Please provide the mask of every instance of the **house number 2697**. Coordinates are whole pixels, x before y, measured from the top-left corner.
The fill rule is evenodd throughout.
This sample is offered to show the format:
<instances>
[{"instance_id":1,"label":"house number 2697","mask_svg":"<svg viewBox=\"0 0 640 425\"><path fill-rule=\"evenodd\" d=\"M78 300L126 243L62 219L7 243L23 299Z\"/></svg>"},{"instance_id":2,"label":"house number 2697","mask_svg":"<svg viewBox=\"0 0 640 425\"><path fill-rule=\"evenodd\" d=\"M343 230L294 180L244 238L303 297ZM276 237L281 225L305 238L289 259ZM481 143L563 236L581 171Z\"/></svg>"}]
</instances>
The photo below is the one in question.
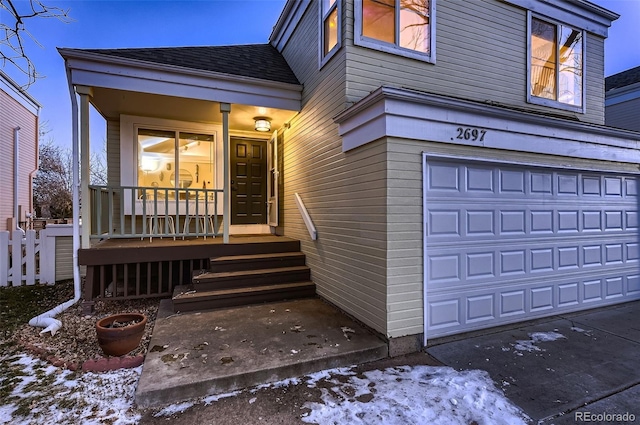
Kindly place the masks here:
<instances>
[{"instance_id":1,"label":"house number 2697","mask_svg":"<svg viewBox=\"0 0 640 425\"><path fill-rule=\"evenodd\" d=\"M486 130L477 128L463 127L457 127L456 131L457 133L456 139L469 140L474 141L478 141L482 142L487 132Z\"/></svg>"}]
</instances>

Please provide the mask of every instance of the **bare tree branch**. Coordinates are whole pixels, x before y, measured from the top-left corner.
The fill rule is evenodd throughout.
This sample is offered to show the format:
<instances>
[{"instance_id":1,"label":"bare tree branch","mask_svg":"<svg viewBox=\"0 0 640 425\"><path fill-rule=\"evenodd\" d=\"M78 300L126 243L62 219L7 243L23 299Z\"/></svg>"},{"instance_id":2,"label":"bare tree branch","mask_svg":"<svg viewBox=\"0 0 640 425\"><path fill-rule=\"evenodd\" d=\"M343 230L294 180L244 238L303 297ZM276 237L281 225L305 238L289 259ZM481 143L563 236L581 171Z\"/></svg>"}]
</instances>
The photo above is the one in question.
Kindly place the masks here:
<instances>
[{"instance_id":1,"label":"bare tree branch","mask_svg":"<svg viewBox=\"0 0 640 425\"><path fill-rule=\"evenodd\" d=\"M29 39L36 45L42 47L26 27L25 21L35 18L53 18L65 23L73 21L68 15L69 11L57 7L45 5L39 0L29 0L27 9L21 11L17 6L21 4L13 0L0 0L0 61L3 67L12 65L27 76L27 83L22 86L26 89L37 80L40 76L25 47L25 40Z\"/></svg>"}]
</instances>

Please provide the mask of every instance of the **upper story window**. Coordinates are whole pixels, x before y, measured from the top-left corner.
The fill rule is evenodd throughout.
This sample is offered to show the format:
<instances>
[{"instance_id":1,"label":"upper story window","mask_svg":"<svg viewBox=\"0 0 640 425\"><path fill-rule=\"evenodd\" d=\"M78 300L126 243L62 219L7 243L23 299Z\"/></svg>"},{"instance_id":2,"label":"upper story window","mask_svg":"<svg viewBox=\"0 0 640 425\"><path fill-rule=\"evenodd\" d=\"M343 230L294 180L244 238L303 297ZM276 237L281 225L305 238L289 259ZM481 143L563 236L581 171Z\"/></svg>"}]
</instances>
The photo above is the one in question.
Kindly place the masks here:
<instances>
[{"instance_id":1,"label":"upper story window","mask_svg":"<svg viewBox=\"0 0 640 425\"><path fill-rule=\"evenodd\" d=\"M583 59L584 45L584 31L536 17L530 17L529 29L530 33L529 44L529 79L528 102L575 111L583 113L584 97Z\"/></svg>"},{"instance_id":2,"label":"upper story window","mask_svg":"<svg viewBox=\"0 0 640 425\"><path fill-rule=\"evenodd\" d=\"M321 33L320 42L320 61L321 67L340 47L341 43L340 0L322 0L320 3L320 10L321 18L320 29Z\"/></svg>"},{"instance_id":3,"label":"upper story window","mask_svg":"<svg viewBox=\"0 0 640 425\"><path fill-rule=\"evenodd\" d=\"M356 4L355 17L356 25L355 44L400 55L431 62L435 62L435 15L435 0L357 0Z\"/></svg>"}]
</instances>

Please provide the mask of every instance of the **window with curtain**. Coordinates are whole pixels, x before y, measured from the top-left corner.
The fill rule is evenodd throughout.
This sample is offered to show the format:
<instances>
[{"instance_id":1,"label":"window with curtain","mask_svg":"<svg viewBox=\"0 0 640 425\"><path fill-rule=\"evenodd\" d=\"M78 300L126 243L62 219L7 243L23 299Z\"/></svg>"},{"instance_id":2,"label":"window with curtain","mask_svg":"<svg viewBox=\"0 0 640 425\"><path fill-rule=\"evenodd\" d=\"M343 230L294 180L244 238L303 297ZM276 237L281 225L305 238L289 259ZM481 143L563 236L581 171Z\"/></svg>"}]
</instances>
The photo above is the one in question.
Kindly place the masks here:
<instances>
[{"instance_id":1,"label":"window with curtain","mask_svg":"<svg viewBox=\"0 0 640 425\"><path fill-rule=\"evenodd\" d=\"M530 39L529 100L533 103L538 103L548 106L566 107L573 109L581 110L583 106L583 32L565 25L555 23L532 16L530 23Z\"/></svg>"},{"instance_id":2,"label":"window with curtain","mask_svg":"<svg viewBox=\"0 0 640 425\"><path fill-rule=\"evenodd\" d=\"M430 60L433 56L433 39L434 29L432 24L433 6L434 0L362 0L356 3L356 44L376 49L424 60Z\"/></svg>"}]
</instances>

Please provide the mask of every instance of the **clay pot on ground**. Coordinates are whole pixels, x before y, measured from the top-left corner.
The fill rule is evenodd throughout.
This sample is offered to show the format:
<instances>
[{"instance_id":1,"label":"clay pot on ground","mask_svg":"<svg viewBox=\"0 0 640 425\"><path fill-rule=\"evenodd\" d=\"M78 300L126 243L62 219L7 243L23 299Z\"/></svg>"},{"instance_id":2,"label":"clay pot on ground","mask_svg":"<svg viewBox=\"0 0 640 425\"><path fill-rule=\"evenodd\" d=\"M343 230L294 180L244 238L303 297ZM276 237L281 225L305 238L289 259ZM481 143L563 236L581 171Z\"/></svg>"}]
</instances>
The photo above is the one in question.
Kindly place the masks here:
<instances>
[{"instance_id":1,"label":"clay pot on ground","mask_svg":"<svg viewBox=\"0 0 640 425\"><path fill-rule=\"evenodd\" d=\"M112 356L121 356L126 354L137 348L141 340L144 333L147 320L146 315L139 313L122 313L105 317L96 322L96 328L98 343L105 354Z\"/></svg>"}]
</instances>

